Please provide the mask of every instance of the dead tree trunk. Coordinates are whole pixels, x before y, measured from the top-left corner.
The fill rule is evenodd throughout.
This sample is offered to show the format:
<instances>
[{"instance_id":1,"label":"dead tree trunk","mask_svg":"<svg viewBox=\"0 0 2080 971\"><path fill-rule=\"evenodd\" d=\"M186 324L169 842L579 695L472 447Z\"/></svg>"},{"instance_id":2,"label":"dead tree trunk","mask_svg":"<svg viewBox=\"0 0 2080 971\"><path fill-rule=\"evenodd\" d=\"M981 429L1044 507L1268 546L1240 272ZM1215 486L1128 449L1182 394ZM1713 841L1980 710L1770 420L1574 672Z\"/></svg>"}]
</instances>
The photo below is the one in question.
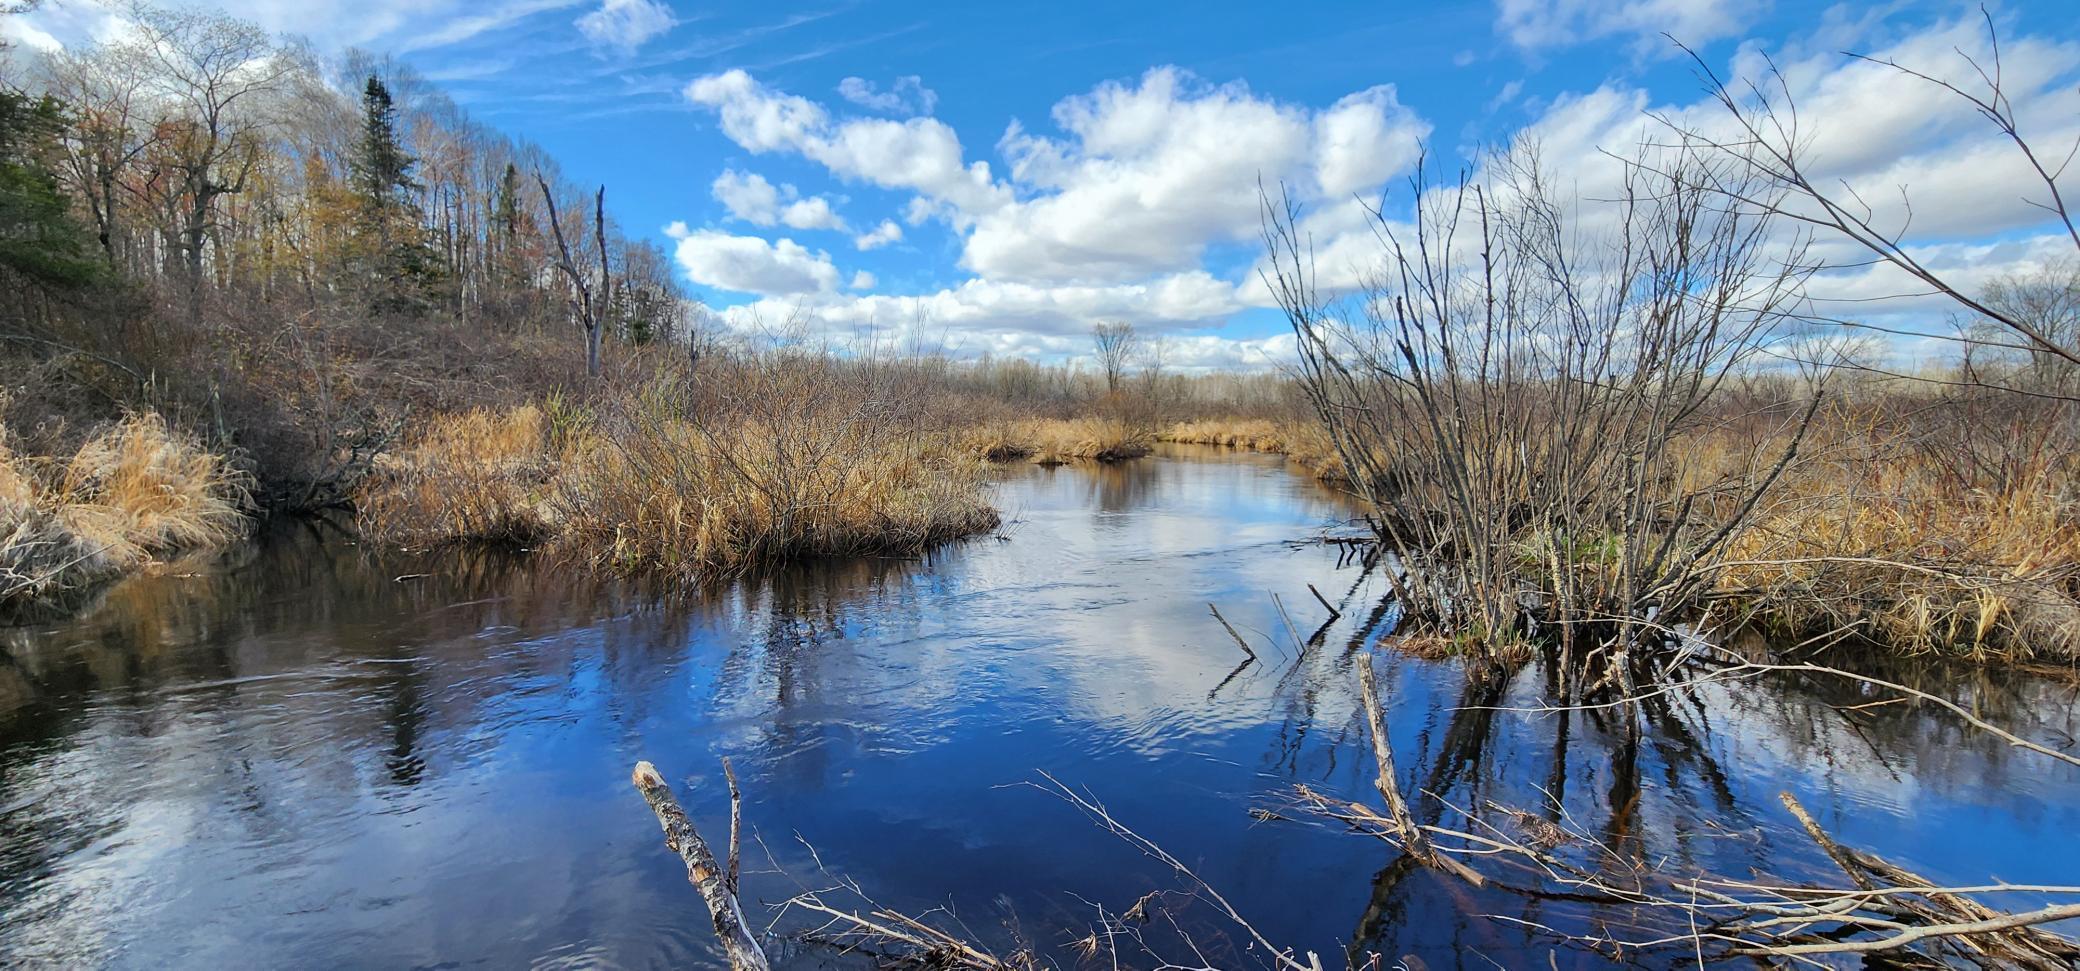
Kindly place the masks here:
<instances>
[{"instance_id":1,"label":"dead tree trunk","mask_svg":"<svg viewBox=\"0 0 2080 971\"><path fill-rule=\"evenodd\" d=\"M553 193L538 169L535 173L548 210L549 221L558 249L558 268L568 279L577 294L571 303L576 317L584 329L587 371L588 376L597 378L600 373L601 333L611 300L612 283L604 227L604 185L596 193L594 228L599 261L599 285L596 291L577 266L562 229Z\"/></svg>"},{"instance_id":2,"label":"dead tree trunk","mask_svg":"<svg viewBox=\"0 0 2080 971\"><path fill-rule=\"evenodd\" d=\"M731 865L726 870L719 864L674 797L670 786L650 762L640 761L634 768L632 781L652 809L665 834L667 847L677 852L685 863L690 883L699 891L711 914L714 928L734 971L768 971L769 965L761 948L750 932L734 887L736 846L730 846ZM735 831L736 799L732 781L732 835Z\"/></svg>"}]
</instances>

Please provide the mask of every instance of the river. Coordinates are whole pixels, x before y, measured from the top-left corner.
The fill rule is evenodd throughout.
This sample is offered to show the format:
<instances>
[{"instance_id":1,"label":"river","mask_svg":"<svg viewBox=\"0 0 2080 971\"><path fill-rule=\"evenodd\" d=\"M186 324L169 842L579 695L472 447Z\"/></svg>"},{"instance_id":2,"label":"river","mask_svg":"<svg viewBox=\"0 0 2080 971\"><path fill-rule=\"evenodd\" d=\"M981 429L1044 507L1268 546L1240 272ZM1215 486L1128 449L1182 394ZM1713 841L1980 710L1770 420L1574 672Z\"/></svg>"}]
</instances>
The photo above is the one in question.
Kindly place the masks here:
<instances>
[{"instance_id":1,"label":"river","mask_svg":"<svg viewBox=\"0 0 2080 971\"><path fill-rule=\"evenodd\" d=\"M371 554L324 521L279 522L231 557L123 582L69 621L0 631L0 965L80 967L705 967L719 961L704 909L627 777L638 758L656 762L711 840L720 842L729 807L718 760L731 757L743 785L749 909L850 877L886 905L915 912L948 906L975 936L1004 950L1021 938L1066 965L1100 906L1115 914L1178 877L1034 783L1056 777L1194 868L1270 939L1342 964L1347 948L1419 956L1428 967L1600 966L1604 960L1490 913L1583 930L1598 914L1463 888L1431 872L1398 867L1386 844L1303 818L1288 806L1294 784L1371 801L1371 763L1351 672L1392 628L1384 580L1315 537L1350 530L1348 505L1271 457L1168 447L1151 459L1111 467L1011 468L996 489L1005 527L922 558L808 565L693 595L585 581L519 556ZM1926 704L1880 704L1853 685L1756 681L1675 695L1650 708L1644 740L1629 746L1605 717L1531 712L1543 686L1536 668L1495 689L1468 689L1456 663L1404 657L1375 652L1404 783L1432 819L1491 801L1548 813L1550 792L1572 823L1651 866L1827 878L1832 871L1775 799L1794 791L1836 835L1948 882L2073 883L2080 863L2080 770L2010 748ZM1932 679L1964 704L2032 737L2071 741L2075 689L2053 680L1971 670ZM1223 966L1263 964L1211 906L1171 897L1176 924ZM1252 665L1206 609L1211 601L1254 643ZM795 965L844 963L814 949L784 950ZM1344 612L1316 637L1327 614L1309 583Z\"/></svg>"}]
</instances>

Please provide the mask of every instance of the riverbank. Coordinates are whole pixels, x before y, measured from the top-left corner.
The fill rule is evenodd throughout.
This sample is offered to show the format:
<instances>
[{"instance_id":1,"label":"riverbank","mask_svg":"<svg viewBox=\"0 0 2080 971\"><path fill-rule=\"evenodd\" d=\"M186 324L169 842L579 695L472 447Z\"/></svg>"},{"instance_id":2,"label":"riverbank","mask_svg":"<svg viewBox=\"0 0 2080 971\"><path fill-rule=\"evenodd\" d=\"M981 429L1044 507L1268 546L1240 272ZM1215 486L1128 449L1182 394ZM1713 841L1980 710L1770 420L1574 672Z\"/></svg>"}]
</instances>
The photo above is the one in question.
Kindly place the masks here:
<instances>
[{"instance_id":1,"label":"riverbank","mask_svg":"<svg viewBox=\"0 0 2080 971\"><path fill-rule=\"evenodd\" d=\"M147 568L167 558L217 549L238 540L248 528L248 478L191 438L174 431L156 414L139 414L127 418L90 437L70 456L30 456L11 449L4 424L0 424L0 618L32 614L55 606L97 584Z\"/></svg>"},{"instance_id":2,"label":"riverbank","mask_svg":"<svg viewBox=\"0 0 2080 971\"><path fill-rule=\"evenodd\" d=\"M944 376L921 381L916 362L856 362L830 356L741 356L708 362L699 372L658 367L649 381L577 395L551 393L523 404L423 414L370 459L348 496L363 536L376 545L410 549L469 543L533 551L588 573L704 581L803 558L913 554L999 526L988 493L994 462L1132 461L1158 441L1209 445L1284 456L1294 472L1355 492L1326 432L1302 420L1238 417L1151 423L1123 398L1100 399L1080 418L1000 418L1010 407ZM2080 649L2080 533L2073 456L2019 450L1998 476L1967 476L1944 450L1899 447L1899 402L1826 412L1733 536L1694 622L1723 634L1754 628L1773 642L1854 643L1898 655L1939 654L1985 662L2071 663ZM52 607L98 584L186 553L219 549L245 530L250 476L156 416L144 414L110 424L58 457L1 452L0 575L8 613ZM1755 457L1784 447L1785 425L1727 420L1671 443L1673 463L1697 494L1756 475ZM1558 553L1553 538L1527 522L1515 540L1523 582L1537 587ZM1594 544L1577 539L1564 550L1576 570L1607 569ZM1694 510L1697 530L1711 530L1726 511L1707 502Z\"/></svg>"},{"instance_id":3,"label":"riverbank","mask_svg":"<svg viewBox=\"0 0 2080 971\"><path fill-rule=\"evenodd\" d=\"M960 435L963 449L994 462L1030 461L1042 465L1057 465L1078 460L1117 462L1148 456L1157 437L1145 423L1128 419L1101 417L1001 420L986 423Z\"/></svg>"},{"instance_id":4,"label":"riverbank","mask_svg":"<svg viewBox=\"0 0 2080 971\"><path fill-rule=\"evenodd\" d=\"M2073 663L2080 658L2080 457L2052 446L2044 432L1989 427L1947 446L1945 403L1888 389L1821 412L1775 480L1729 538L1697 623L1732 632L1753 625L1774 640L1853 643L1900 655L1937 654L1979 661ZM1691 543L1709 537L1737 507L1709 496L1770 471L1764 458L1785 453L1793 428L1737 402L1722 402L1700 431L1670 441L1671 465L1705 501L1694 505ZM1217 417L1172 424L1156 437L1164 441L1214 445L1285 456L1300 470L1328 482L1351 486L1343 460L1318 424L1257 418ZM1512 539L1518 581L1533 589L1552 588L1555 538L1527 520ZM1566 569L1614 574L1617 561L1597 546L1615 544L1614 534L1597 541L1573 540ZM1530 506L1530 482L1500 496L1495 515Z\"/></svg>"},{"instance_id":5,"label":"riverbank","mask_svg":"<svg viewBox=\"0 0 2080 971\"><path fill-rule=\"evenodd\" d=\"M460 542L538 549L544 556L597 573L701 581L804 558L916 554L942 542L992 529L1000 522L985 493L987 462L962 448L953 435L894 414L867 411L869 402L794 396L789 402L735 398L727 410L688 405L684 388L664 385L578 407L556 401L439 417L379 464L354 498L361 533L382 545L423 548Z\"/></svg>"},{"instance_id":6,"label":"riverbank","mask_svg":"<svg viewBox=\"0 0 2080 971\"><path fill-rule=\"evenodd\" d=\"M1275 421L1259 418L1208 418L1178 422L1167 427L1157 435L1161 441L1222 446L1284 456L1312 476L1326 482L1348 482L1348 472L1329 435L1316 422L1300 420Z\"/></svg>"}]
</instances>

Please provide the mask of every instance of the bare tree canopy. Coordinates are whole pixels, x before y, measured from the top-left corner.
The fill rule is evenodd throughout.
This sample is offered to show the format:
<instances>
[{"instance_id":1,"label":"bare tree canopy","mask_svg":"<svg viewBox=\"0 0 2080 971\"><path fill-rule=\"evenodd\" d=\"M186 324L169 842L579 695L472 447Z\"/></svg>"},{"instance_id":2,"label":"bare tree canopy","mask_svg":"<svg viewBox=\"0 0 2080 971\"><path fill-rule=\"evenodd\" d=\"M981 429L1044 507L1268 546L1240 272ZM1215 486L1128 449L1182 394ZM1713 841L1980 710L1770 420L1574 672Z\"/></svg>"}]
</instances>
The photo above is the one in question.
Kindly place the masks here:
<instances>
[{"instance_id":1,"label":"bare tree canopy","mask_svg":"<svg viewBox=\"0 0 2080 971\"><path fill-rule=\"evenodd\" d=\"M1137 336L1131 324L1116 321L1101 323L1093 327L1092 334L1095 350L1109 393L1117 392L1138 347Z\"/></svg>"}]
</instances>

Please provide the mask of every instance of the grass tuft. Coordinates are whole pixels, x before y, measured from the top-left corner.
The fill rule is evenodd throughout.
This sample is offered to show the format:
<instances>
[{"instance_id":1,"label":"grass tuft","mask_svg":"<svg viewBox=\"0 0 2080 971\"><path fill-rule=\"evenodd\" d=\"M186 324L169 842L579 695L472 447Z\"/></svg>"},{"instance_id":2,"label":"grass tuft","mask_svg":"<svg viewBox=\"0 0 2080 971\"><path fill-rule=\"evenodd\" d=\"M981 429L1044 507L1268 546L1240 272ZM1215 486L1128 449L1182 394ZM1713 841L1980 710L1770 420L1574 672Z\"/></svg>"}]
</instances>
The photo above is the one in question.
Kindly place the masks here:
<instances>
[{"instance_id":1,"label":"grass tuft","mask_svg":"<svg viewBox=\"0 0 2080 971\"><path fill-rule=\"evenodd\" d=\"M14 614L87 586L147 566L162 557L218 548L240 537L246 529L247 479L217 455L171 430L155 413L129 416L83 444L69 460L39 459L19 454L0 436L0 611Z\"/></svg>"}]
</instances>

